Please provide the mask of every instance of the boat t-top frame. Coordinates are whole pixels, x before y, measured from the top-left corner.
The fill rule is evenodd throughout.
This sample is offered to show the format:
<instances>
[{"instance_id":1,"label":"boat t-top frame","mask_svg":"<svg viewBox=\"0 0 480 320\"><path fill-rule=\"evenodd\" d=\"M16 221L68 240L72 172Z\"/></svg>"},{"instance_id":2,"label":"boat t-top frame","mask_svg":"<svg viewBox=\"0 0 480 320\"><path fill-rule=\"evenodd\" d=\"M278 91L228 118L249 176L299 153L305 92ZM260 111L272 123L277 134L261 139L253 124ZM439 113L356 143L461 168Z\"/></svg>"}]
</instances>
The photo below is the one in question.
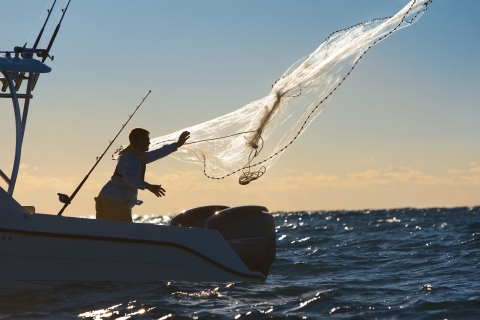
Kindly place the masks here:
<instances>
[{"instance_id":1,"label":"boat t-top frame","mask_svg":"<svg viewBox=\"0 0 480 320\"><path fill-rule=\"evenodd\" d=\"M4 56L0 56L0 71L3 76L0 80L2 83L2 91L0 94L0 98L4 98L11 99L13 105L15 120L15 130L16 134L15 153L14 161L12 171L9 178L0 168L0 175L8 185L8 193L13 196L13 193L19 170L22 146L26 125L30 102L33 97L32 92L36 81L40 73L48 73L52 69L39 61L33 58L34 54L41 56L47 54L46 50L38 49L32 49L20 47L15 47L13 51L0 51ZM22 80L27 80L27 85L25 89L25 93L19 93L20 85ZM23 111L21 112L19 99L24 99L23 106ZM8 88L10 93L4 93Z\"/></svg>"},{"instance_id":2,"label":"boat t-top frame","mask_svg":"<svg viewBox=\"0 0 480 320\"><path fill-rule=\"evenodd\" d=\"M25 130L30 101L33 97L32 92L36 84L41 73L49 73L52 69L44 64L46 58L54 59L49 54L51 48L60 28L62 22L71 0L66 4L65 8L61 9L62 13L46 49L36 49L39 43L50 16L57 1L54 0L52 6L47 11L47 15L43 25L32 48L20 47L15 47L13 51L0 51L0 73L4 75L0 80L2 84L0 98L4 98L11 99L14 109L16 137L14 161L11 174L9 178L0 168L0 176L8 185L8 194L13 195L20 165L21 152ZM23 80L27 80L27 85L24 93L19 93ZM19 99L24 99L22 115L21 114ZM35 54L43 60L41 61L34 59ZM4 93L8 88L10 93Z\"/></svg>"}]
</instances>

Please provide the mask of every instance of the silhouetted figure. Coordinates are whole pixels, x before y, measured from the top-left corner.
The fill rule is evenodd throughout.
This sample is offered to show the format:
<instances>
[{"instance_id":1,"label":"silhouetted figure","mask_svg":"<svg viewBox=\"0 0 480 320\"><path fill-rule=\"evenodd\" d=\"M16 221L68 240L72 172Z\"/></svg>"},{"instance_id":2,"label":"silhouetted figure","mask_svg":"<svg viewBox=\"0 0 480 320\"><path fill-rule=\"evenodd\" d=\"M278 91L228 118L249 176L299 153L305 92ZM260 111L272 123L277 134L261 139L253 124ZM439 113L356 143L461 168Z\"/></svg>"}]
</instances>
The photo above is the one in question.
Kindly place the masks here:
<instances>
[{"instance_id":1,"label":"silhouetted figure","mask_svg":"<svg viewBox=\"0 0 480 320\"><path fill-rule=\"evenodd\" d=\"M118 162L113 175L100 192L98 197L94 198L96 202L96 219L108 220L127 221L132 222L131 212L133 207L137 204L137 199L138 189L144 190L146 189L153 193L158 197L165 196L165 189L158 185L149 184L144 180L145 176L146 164L162 158L174 152L184 144L189 138L190 133L186 131L181 134L177 142L165 145L157 150L149 151L148 150L150 144L149 131L142 128L136 128L130 131L129 137L130 145L119 153Z\"/></svg>"}]
</instances>

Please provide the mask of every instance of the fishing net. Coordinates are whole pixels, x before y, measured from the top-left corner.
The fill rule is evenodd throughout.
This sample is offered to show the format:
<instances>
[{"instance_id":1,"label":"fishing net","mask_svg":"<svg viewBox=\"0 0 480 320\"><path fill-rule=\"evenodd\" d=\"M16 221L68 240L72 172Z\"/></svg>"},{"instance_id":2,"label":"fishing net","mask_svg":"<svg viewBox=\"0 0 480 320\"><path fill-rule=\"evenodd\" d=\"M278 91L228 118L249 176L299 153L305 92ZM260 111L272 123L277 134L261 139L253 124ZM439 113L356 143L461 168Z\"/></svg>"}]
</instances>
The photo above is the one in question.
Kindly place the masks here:
<instances>
[{"instance_id":1,"label":"fishing net","mask_svg":"<svg viewBox=\"0 0 480 320\"><path fill-rule=\"evenodd\" d=\"M394 16L370 20L333 33L311 54L295 63L272 85L272 89L268 96L248 104L233 112L209 121L163 136L151 139L150 151L159 148L165 144L176 141L181 133L186 130L191 132L191 139L172 156L182 161L203 165L205 177L216 179L222 179L229 176L239 175L239 184L246 184L262 176L265 172L279 157L304 131L321 112L332 95L349 75L366 52L373 46L393 33L414 23L426 10L428 5L433 0L412 0Z\"/></svg>"}]
</instances>

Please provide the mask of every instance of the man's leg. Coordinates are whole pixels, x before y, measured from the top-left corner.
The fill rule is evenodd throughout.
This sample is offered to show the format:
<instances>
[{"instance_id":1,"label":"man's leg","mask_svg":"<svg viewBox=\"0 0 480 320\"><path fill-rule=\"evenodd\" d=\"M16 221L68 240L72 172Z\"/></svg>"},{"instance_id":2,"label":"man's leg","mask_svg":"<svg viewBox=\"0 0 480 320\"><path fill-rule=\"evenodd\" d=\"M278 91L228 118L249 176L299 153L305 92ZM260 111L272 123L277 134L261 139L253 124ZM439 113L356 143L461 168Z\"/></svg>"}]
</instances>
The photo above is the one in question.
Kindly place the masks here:
<instances>
[{"instance_id":1,"label":"man's leg","mask_svg":"<svg viewBox=\"0 0 480 320\"><path fill-rule=\"evenodd\" d=\"M132 222L132 212L130 206L131 202L130 200L124 201L115 201L109 200L112 201L114 205L114 209L113 214L114 218L113 220L119 221Z\"/></svg>"},{"instance_id":2,"label":"man's leg","mask_svg":"<svg viewBox=\"0 0 480 320\"><path fill-rule=\"evenodd\" d=\"M100 194L96 199L95 197L96 205L96 219L121 221L132 222L131 211L130 206L131 200L123 201L117 201L109 199L104 196Z\"/></svg>"},{"instance_id":3,"label":"man's leg","mask_svg":"<svg viewBox=\"0 0 480 320\"><path fill-rule=\"evenodd\" d=\"M99 197L94 197L95 203L96 215L96 219L103 220L105 220L104 209L101 201L99 198L100 196L99 194Z\"/></svg>"}]
</instances>

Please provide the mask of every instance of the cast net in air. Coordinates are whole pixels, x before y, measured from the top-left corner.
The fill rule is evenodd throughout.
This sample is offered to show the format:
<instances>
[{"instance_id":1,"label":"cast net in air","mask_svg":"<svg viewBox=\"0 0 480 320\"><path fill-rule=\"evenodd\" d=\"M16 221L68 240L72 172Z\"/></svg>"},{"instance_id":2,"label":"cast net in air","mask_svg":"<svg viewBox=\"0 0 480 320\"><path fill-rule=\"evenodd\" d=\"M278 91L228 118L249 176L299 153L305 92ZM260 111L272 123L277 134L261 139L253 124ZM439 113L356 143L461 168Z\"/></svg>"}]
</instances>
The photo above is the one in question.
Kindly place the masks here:
<instances>
[{"instance_id":1,"label":"cast net in air","mask_svg":"<svg viewBox=\"0 0 480 320\"><path fill-rule=\"evenodd\" d=\"M188 130L191 134L191 139L172 156L182 161L200 164L204 169L205 176L214 179L221 179L234 175L239 175L239 183L243 185L261 177L265 172L278 158L304 131L321 112L332 95L349 75L366 52L373 46L393 33L416 22L432 0L412 0L393 17L374 19L333 33L311 54L295 63L273 84L271 92L266 97L248 104L233 112L209 121L163 136L151 139L150 151L177 140L181 132Z\"/></svg>"}]
</instances>

